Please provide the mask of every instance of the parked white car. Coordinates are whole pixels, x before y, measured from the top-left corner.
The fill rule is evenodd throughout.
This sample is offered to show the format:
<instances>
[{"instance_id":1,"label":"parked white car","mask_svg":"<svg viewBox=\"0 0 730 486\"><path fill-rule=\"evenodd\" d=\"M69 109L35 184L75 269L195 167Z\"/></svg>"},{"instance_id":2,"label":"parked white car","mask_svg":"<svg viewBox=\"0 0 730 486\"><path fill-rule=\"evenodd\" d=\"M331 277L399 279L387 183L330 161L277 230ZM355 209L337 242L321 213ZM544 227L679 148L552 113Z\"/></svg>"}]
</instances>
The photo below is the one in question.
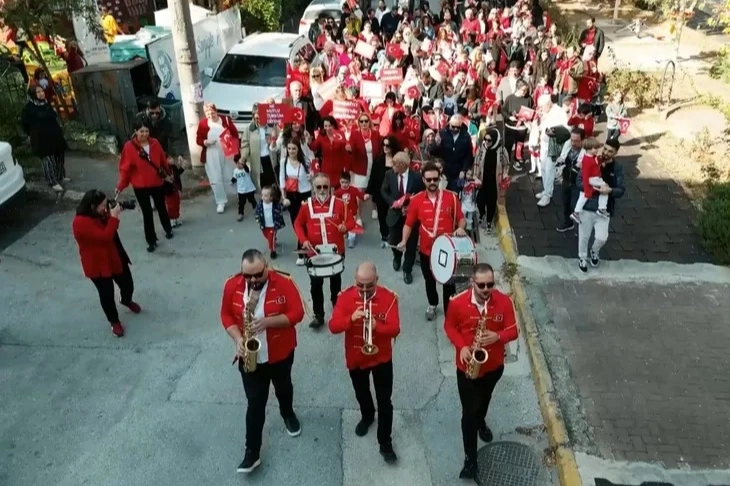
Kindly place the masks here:
<instances>
[{"instance_id":1,"label":"parked white car","mask_svg":"<svg viewBox=\"0 0 730 486\"><path fill-rule=\"evenodd\" d=\"M304 12L299 24L299 34L307 37L311 26L321 14L325 14L337 21L338 23L342 15L341 7L344 1L322 0L313 0L307 7Z\"/></svg>"},{"instance_id":2,"label":"parked white car","mask_svg":"<svg viewBox=\"0 0 730 486\"><path fill-rule=\"evenodd\" d=\"M204 90L204 101L216 104L220 113L231 117L240 133L252 121L252 107L254 103L260 103L269 98L282 99L285 93L287 70L287 62L293 65L295 58L299 57L311 63L317 54L314 47L305 36L289 33L270 32L251 34L231 48L214 70L210 68L204 70L204 76L211 78Z\"/></svg>"},{"instance_id":3,"label":"parked white car","mask_svg":"<svg viewBox=\"0 0 730 486\"><path fill-rule=\"evenodd\" d=\"M23 170L13 155L11 144L0 140L0 207L4 204L21 191L22 191L26 184L24 177Z\"/></svg>"}]
</instances>

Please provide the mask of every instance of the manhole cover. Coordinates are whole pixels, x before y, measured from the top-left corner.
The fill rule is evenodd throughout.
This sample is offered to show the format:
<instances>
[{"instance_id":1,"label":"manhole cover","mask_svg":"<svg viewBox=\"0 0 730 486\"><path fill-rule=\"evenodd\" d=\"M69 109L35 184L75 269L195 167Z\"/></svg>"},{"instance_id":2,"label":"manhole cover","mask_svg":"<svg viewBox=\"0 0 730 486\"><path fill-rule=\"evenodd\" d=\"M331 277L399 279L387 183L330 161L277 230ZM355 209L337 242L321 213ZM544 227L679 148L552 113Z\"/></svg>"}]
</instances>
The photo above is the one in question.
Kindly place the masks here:
<instances>
[{"instance_id":1,"label":"manhole cover","mask_svg":"<svg viewBox=\"0 0 730 486\"><path fill-rule=\"evenodd\" d=\"M544 467L540 459L529 446L515 442L497 442L486 445L478 451L478 474L477 483L482 486L550 486L550 477L548 472Z\"/></svg>"}]
</instances>

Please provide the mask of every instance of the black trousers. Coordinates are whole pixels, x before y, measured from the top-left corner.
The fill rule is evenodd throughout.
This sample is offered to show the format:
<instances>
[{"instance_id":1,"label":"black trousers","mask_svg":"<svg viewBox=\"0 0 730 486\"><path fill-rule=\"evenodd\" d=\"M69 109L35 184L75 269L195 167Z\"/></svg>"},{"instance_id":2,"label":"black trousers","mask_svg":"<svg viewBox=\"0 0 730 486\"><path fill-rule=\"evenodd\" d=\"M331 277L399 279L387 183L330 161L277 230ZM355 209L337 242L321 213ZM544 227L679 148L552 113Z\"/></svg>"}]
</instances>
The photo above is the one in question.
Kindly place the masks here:
<instances>
[{"instance_id":1,"label":"black trousers","mask_svg":"<svg viewBox=\"0 0 730 486\"><path fill-rule=\"evenodd\" d=\"M245 210L245 206L247 202L251 205L251 207L255 210L257 203L255 196L255 191L248 193L243 193L245 194L238 193L238 214L243 215Z\"/></svg>"},{"instance_id":2,"label":"black trousers","mask_svg":"<svg viewBox=\"0 0 730 486\"><path fill-rule=\"evenodd\" d=\"M512 156L512 151L516 144L520 142L523 143L527 140L527 130L514 130L509 128L505 128L504 133L504 146L508 153L511 158ZM515 160L523 160L522 154L515 153Z\"/></svg>"},{"instance_id":3,"label":"black trousers","mask_svg":"<svg viewBox=\"0 0 730 486\"><path fill-rule=\"evenodd\" d=\"M370 388L370 375L372 374L378 413L377 435L378 443L382 445L388 445L392 443L391 435L392 431L393 407L391 400L393 385L393 367L392 360L369 368L361 369L354 369L349 371L354 391L364 420L374 420L376 411Z\"/></svg>"},{"instance_id":4,"label":"black trousers","mask_svg":"<svg viewBox=\"0 0 730 486\"><path fill-rule=\"evenodd\" d=\"M261 190L265 187L269 187L277 184L277 179L275 175L272 163L270 156L266 156L260 158L261 173L260 178Z\"/></svg>"},{"instance_id":5,"label":"black trousers","mask_svg":"<svg viewBox=\"0 0 730 486\"><path fill-rule=\"evenodd\" d=\"M154 218L151 201L153 201L159 216L160 222L165 233L170 233L172 229L165 202L165 198L162 186L152 188L134 188L134 193L136 197L143 216L143 223L146 242L150 245L156 244L158 240L155 229Z\"/></svg>"},{"instance_id":6,"label":"black trousers","mask_svg":"<svg viewBox=\"0 0 730 486\"><path fill-rule=\"evenodd\" d=\"M314 277L310 276L310 289L313 305L313 312L316 317L322 318L324 315L324 297L323 288L325 278ZM336 303L338 294L341 290L342 283L341 278L341 274L329 277L329 282L331 301L333 307Z\"/></svg>"},{"instance_id":7,"label":"black trousers","mask_svg":"<svg viewBox=\"0 0 730 486\"><path fill-rule=\"evenodd\" d=\"M291 372L294 359L294 350L286 359L272 364L268 363L258 363L255 371L250 373L244 372L242 360L238 360L238 367L241 374L245 394L247 399L246 422L246 448L256 452L260 451L270 385L273 384L275 394L279 403L280 413L284 419L294 416L293 403L293 385L291 379Z\"/></svg>"},{"instance_id":8,"label":"black trousers","mask_svg":"<svg viewBox=\"0 0 730 486\"><path fill-rule=\"evenodd\" d=\"M438 296L437 283L431 270L430 261L430 256L426 255L421 252L420 255L420 265L425 284L426 291L428 302L430 306L438 306L439 298ZM444 313L447 311L449 300L455 293L455 284L443 284L443 301Z\"/></svg>"},{"instance_id":9,"label":"black trousers","mask_svg":"<svg viewBox=\"0 0 730 486\"><path fill-rule=\"evenodd\" d=\"M100 303L107 319L110 324L116 323L120 321L115 300L115 291L114 284L116 283L120 290L121 303L125 305L132 302L134 289L134 284L132 275L129 266L124 264L122 273L108 277L95 278L91 279L98 292Z\"/></svg>"},{"instance_id":10,"label":"black trousers","mask_svg":"<svg viewBox=\"0 0 730 486\"><path fill-rule=\"evenodd\" d=\"M563 222L568 225L572 223L570 216L572 214L574 207L572 199L572 189L569 183L567 183L565 177L561 186L561 195L563 207Z\"/></svg>"},{"instance_id":11,"label":"black trousers","mask_svg":"<svg viewBox=\"0 0 730 486\"><path fill-rule=\"evenodd\" d=\"M416 255L418 249L419 233L418 223L412 229L409 239L406 242L406 248L403 252L396 249L392 249L394 260L402 264L402 272L411 274L415 263ZM390 233L389 240L391 244L397 245L402 239L403 224L398 225L390 228Z\"/></svg>"},{"instance_id":12,"label":"black trousers","mask_svg":"<svg viewBox=\"0 0 730 486\"><path fill-rule=\"evenodd\" d=\"M290 215L292 227L294 227L294 223L298 215L302 205L305 201L311 197L311 190L303 193L297 192L286 192L286 198L290 201L290 205L288 209ZM301 243L297 241L297 250L301 249Z\"/></svg>"},{"instance_id":13,"label":"black trousers","mask_svg":"<svg viewBox=\"0 0 730 486\"><path fill-rule=\"evenodd\" d=\"M474 380L468 379L462 371L457 370L457 386L462 409L461 427L464 451L467 458L476 460L478 428L485 423L493 392L504 371L504 367L502 366L496 370L487 373L483 376Z\"/></svg>"},{"instance_id":14,"label":"black trousers","mask_svg":"<svg viewBox=\"0 0 730 486\"><path fill-rule=\"evenodd\" d=\"M497 211L498 191L496 181L490 181L487 183L482 185L477 194L477 198L476 202L480 218L484 218L484 222L493 223Z\"/></svg>"},{"instance_id":15,"label":"black trousers","mask_svg":"<svg viewBox=\"0 0 730 486\"><path fill-rule=\"evenodd\" d=\"M389 208L388 204L385 201L380 195L373 195L373 201L375 205L377 213L379 226L379 230L381 237L381 241L387 241L389 235L390 229L387 224L387 215Z\"/></svg>"}]
</instances>

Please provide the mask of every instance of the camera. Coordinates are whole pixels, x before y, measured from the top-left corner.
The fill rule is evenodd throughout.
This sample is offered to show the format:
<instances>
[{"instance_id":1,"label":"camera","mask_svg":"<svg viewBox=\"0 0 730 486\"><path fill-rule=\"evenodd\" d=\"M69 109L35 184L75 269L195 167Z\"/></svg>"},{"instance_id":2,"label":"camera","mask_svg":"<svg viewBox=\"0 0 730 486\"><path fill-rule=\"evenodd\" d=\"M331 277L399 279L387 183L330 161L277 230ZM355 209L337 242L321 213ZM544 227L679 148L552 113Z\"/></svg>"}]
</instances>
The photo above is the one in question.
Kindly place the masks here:
<instances>
[{"instance_id":1,"label":"camera","mask_svg":"<svg viewBox=\"0 0 730 486\"><path fill-rule=\"evenodd\" d=\"M133 199L124 201L117 201L113 199L108 199L108 205L109 209L116 207L118 205L124 210L136 210L136 200Z\"/></svg>"}]
</instances>

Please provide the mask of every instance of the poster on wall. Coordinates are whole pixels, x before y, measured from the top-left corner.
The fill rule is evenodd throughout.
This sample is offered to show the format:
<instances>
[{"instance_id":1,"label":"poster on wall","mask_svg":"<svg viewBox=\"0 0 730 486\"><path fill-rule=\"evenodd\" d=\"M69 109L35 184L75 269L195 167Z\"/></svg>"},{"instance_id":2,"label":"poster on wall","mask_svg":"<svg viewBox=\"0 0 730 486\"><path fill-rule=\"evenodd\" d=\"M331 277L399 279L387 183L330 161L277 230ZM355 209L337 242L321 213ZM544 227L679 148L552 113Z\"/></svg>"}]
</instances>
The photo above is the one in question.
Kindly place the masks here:
<instances>
[{"instance_id":1,"label":"poster on wall","mask_svg":"<svg viewBox=\"0 0 730 486\"><path fill-rule=\"evenodd\" d=\"M78 41L79 46L88 64L92 65L111 62L111 56L109 47L104 41L97 38L88 28L86 21L82 17L74 16L72 19L75 37Z\"/></svg>"},{"instance_id":2,"label":"poster on wall","mask_svg":"<svg viewBox=\"0 0 730 486\"><path fill-rule=\"evenodd\" d=\"M236 10L232 9L221 13L213 17L209 17L193 25L199 69L201 73L208 67L215 68L227 51L241 39L241 27L240 18ZM157 97L173 100L181 100L181 89L175 61L175 54L172 36L167 36L147 45L148 59L152 62L160 80L160 89Z\"/></svg>"}]
</instances>

